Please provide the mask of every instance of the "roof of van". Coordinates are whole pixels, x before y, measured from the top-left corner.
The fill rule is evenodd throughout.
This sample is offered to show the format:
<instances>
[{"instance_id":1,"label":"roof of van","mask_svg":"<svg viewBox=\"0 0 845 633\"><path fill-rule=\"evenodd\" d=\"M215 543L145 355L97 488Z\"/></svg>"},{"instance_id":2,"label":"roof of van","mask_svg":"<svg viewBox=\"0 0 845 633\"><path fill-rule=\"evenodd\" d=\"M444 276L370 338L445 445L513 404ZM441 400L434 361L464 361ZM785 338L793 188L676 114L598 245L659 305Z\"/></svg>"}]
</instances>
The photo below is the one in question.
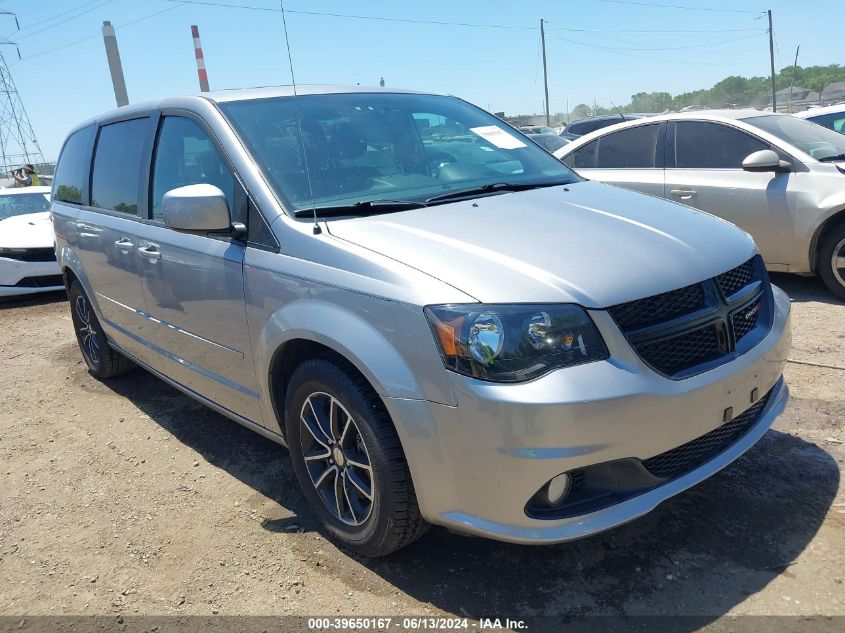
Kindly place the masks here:
<instances>
[{"instance_id":1,"label":"roof of van","mask_svg":"<svg viewBox=\"0 0 845 633\"><path fill-rule=\"evenodd\" d=\"M296 85L296 93L291 85L271 86L220 90L188 95L171 96L144 102L134 103L107 111L78 124L69 131L69 136L80 129L101 121L132 115L137 112L141 112L172 107L179 107L191 100L201 100L207 102L222 103L255 99L323 94L366 93L438 94L425 91L419 91L393 88L377 87L325 85Z\"/></svg>"},{"instance_id":2,"label":"roof of van","mask_svg":"<svg viewBox=\"0 0 845 633\"><path fill-rule=\"evenodd\" d=\"M198 95L220 103L234 101L265 98L294 96L294 87L288 85L233 89L212 91ZM330 94L347 93L399 93L422 94L427 91L421 91L379 87L346 86L330 85L296 85L296 95Z\"/></svg>"}]
</instances>

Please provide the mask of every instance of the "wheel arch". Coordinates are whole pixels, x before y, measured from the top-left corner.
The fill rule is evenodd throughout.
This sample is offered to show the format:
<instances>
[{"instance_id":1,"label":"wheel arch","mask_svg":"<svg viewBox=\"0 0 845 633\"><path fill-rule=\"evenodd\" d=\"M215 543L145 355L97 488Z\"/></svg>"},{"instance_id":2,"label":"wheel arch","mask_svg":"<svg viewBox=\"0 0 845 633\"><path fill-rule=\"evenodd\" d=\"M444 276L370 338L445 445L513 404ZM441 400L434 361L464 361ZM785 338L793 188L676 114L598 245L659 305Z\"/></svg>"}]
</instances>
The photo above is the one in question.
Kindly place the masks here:
<instances>
[{"instance_id":1,"label":"wheel arch","mask_svg":"<svg viewBox=\"0 0 845 633\"><path fill-rule=\"evenodd\" d=\"M817 228L811 240L809 257L811 272L817 273L819 268L819 246L828 231L842 223L845 223L845 205L830 214Z\"/></svg>"},{"instance_id":2,"label":"wheel arch","mask_svg":"<svg viewBox=\"0 0 845 633\"><path fill-rule=\"evenodd\" d=\"M284 401L287 384L293 371L302 361L319 356L332 356L362 376L380 398L393 397L412 399L425 399L422 389L411 369L397 350L379 329L356 313L338 305L319 301L303 300L284 306L271 318L267 320L259 345L260 351L255 358L265 369L262 373L272 410L266 413L271 414L284 432Z\"/></svg>"}]
</instances>

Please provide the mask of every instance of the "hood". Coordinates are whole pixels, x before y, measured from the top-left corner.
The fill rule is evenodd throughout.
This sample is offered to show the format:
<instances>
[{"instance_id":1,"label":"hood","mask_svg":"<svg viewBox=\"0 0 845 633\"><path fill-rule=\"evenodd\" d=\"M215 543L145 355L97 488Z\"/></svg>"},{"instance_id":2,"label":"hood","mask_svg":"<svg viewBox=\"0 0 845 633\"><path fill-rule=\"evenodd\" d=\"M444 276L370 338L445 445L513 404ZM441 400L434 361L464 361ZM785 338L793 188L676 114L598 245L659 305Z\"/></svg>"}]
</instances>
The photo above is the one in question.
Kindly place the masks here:
<instances>
[{"instance_id":1,"label":"hood","mask_svg":"<svg viewBox=\"0 0 845 633\"><path fill-rule=\"evenodd\" d=\"M733 225L709 214L660 199L593 182L583 182L571 185L499 195L385 215L328 222L330 234L409 265L459 289L484 303L530 302L573 302L587 307L600 308L678 288L718 275L748 260L757 250L750 236Z\"/></svg>"},{"instance_id":2,"label":"hood","mask_svg":"<svg viewBox=\"0 0 845 633\"><path fill-rule=\"evenodd\" d=\"M11 248L32 248L53 247L55 240L49 211L20 215L0 220L0 247Z\"/></svg>"}]
</instances>

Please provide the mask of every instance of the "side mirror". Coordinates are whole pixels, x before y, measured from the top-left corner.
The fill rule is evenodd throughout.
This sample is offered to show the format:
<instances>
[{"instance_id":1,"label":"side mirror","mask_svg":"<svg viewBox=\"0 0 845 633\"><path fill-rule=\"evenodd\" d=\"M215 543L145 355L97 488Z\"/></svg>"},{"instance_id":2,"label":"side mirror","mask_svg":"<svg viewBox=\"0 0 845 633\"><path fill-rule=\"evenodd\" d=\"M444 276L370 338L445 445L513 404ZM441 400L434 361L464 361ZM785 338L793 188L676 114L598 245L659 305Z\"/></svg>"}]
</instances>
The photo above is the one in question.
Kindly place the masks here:
<instances>
[{"instance_id":1,"label":"side mirror","mask_svg":"<svg viewBox=\"0 0 845 633\"><path fill-rule=\"evenodd\" d=\"M246 229L242 224L232 222L226 195L217 187L209 184L196 184L177 188L167 191L164 196L162 206L166 226L175 230L190 233L217 233L240 237Z\"/></svg>"},{"instance_id":2,"label":"side mirror","mask_svg":"<svg viewBox=\"0 0 845 633\"><path fill-rule=\"evenodd\" d=\"M767 172L772 171L776 172L789 171L792 167L790 163L780 159L777 153L769 149L755 152L747 156L743 161L742 166L743 170L751 172Z\"/></svg>"}]
</instances>

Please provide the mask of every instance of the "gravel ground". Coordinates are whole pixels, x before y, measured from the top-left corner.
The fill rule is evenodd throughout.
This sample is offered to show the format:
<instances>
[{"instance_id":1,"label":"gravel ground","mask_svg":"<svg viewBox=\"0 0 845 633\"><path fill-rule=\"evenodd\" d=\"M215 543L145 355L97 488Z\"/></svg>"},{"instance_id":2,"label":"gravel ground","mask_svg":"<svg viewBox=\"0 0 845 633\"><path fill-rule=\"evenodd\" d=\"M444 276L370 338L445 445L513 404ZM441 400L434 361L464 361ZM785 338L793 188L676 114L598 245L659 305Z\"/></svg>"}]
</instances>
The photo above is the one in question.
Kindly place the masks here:
<instances>
[{"instance_id":1,"label":"gravel ground","mask_svg":"<svg viewBox=\"0 0 845 633\"><path fill-rule=\"evenodd\" d=\"M591 539L557 546L521 547L458 536L437 527L416 544L386 559L367 561L338 550L318 532L300 498L286 450L199 405L140 369L104 385L88 375L77 348L64 296L52 295L0 305L0 616L87 614L109 615L316 614L515 616L609 614L699 615L711 620L727 614L845 615L845 494L840 480L845 456L845 370L791 362L786 375L793 396L787 411L757 446L727 470L664 504L644 518ZM816 280L777 275L774 279L794 297L794 361L833 366L845 366L845 306L830 299Z\"/></svg>"}]
</instances>

